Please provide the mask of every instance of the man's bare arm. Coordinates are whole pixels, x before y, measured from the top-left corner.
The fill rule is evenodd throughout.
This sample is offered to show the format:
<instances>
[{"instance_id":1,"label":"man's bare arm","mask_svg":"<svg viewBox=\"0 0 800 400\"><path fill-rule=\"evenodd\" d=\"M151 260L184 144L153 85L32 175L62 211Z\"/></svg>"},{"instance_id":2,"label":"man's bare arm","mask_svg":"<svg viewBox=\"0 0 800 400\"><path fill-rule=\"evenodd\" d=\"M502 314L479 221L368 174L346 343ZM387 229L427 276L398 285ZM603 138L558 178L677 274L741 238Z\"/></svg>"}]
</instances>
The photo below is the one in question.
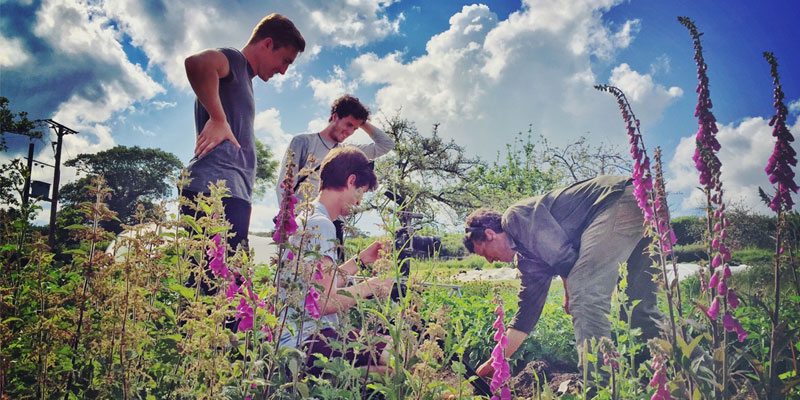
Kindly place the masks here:
<instances>
[{"instance_id":1,"label":"man's bare arm","mask_svg":"<svg viewBox=\"0 0 800 400\"><path fill-rule=\"evenodd\" d=\"M219 80L227 76L230 72L230 67L227 57L218 50L206 50L186 58L185 65L188 80L199 101L208 112L210 117L206 123L197 139L195 151L195 156L202 157L219 144L226 140L230 140L235 146L240 147L229 126L226 117L219 95Z\"/></svg>"}]
</instances>

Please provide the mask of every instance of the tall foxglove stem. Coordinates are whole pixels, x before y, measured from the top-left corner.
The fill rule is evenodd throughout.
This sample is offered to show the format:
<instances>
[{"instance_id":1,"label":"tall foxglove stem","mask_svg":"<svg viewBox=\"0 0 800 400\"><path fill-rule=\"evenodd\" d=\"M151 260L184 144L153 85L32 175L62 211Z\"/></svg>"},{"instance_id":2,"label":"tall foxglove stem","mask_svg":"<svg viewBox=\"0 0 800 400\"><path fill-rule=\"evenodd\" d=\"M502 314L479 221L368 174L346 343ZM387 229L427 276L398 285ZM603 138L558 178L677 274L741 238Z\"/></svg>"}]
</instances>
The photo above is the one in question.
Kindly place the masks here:
<instances>
[{"instance_id":1,"label":"tall foxglove stem","mask_svg":"<svg viewBox=\"0 0 800 400\"><path fill-rule=\"evenodd\" d=\"M769 368L770 390L775 387L777 378L775 364L777 355L775 346L778 339L778 332L780 301L780 263L783 244L782 232L785 225L785 212L791 209L794 204L790 193L798 193L798 187L794 180L794 171L790 168L797 165L796 152L790 145L794 140L786 125L788 111L783 101L784 95L779 77L777 60L772 52L763 52L766 61L770 64L774 88L774 105L777 111L768 124L774 128L772 134L776 139L773 153L765 170L768 175L770 183L777 185L773 198L769 205L771 209L777 213L776 250L774 268L774 306L771 318L772 327L769 358Z\"/></svg>"},{"instance_id":2,"label":"tall foxglove stem","mask_svg":"<svg viewBox=\"0 0 800 400\"><path fill-rule=\"evenodd\" d=\"M678 331L675 323L673 291L666 272L667 257L669 257L676 239L670 225L665 193L662 180L658 189L659 181L654 188L653 179L650 168L650 160L647 154L640 128L640 121L636 118L624 93L617 87L606 85L595 85L596 89L610 93L615 96L624 121L631 146L630 151L634 164L633 177L634 193L638 204L643 213L646 230L646 234L654 239L654 248L658 254L651 254L652 257L658 257L657 261L662 267L665 291L668 302L670 327L672 331L671 341L674 347ZM661 167L657 164L656 170L661 172Z\"/></svg>"}]
</instances>

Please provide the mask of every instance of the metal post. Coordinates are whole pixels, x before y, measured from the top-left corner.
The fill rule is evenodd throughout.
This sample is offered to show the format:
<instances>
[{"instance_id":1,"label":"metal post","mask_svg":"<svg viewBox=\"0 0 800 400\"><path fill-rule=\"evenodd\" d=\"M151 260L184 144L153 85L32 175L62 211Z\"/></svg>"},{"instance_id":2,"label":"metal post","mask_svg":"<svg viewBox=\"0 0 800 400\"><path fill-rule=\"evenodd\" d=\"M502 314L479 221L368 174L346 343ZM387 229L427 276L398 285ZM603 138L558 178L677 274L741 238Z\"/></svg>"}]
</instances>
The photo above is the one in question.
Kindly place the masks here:
<instances>
[{"instance_id":1,"label":"metal post","mask_svg":"<svg viewBox=\"0 0 800 400\"><path fill-rule=\"evenodd\" d=\"M45 120L55 132L57 137L54 171L53 186L51 201L49 235L49 245L52 249L55 245L55 230L56 224L57 208L59 193L60 169L63 138L64 134L76 134L77 132L67 127L56 122L51 119Z\"/></svg>"},{"instance_id":2,"label":"metal post","mask_svg":"<svg viewBox=\"0 0 800 400\"><path fill-rule=\"evenodd\" d=\"M31 179L33 163L34 147L33 140L29 144L27 163L27 170L28 172L25 178L24 188L23 195L23 209L25 209L27 205L29 200Z\"/></svg>"}]
</instances>

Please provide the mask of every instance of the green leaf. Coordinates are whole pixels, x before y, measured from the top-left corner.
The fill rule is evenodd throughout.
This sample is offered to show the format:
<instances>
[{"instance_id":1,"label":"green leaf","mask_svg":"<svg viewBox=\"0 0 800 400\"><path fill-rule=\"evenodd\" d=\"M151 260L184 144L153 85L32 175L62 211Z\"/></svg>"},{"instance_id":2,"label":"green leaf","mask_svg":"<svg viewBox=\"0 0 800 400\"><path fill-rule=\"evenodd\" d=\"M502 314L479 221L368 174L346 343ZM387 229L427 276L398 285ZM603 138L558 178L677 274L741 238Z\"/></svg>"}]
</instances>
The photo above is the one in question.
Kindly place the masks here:
<instances>
[{"instance_id":1,"label":"green leaf","mask_svg":"<svg viewBox=\"0 0 800 400\"><path fill-rule=\"evenodd\" d=\"M193 299L195 294L195 292L192 288L188 288L184 286L181 284L173 284L169 286L169 288L178 293L183 297L187 299Z\"/></svg>"},{"instance_id":2,"label":"green leaf","mask_svg":"<svg viewBox=\"0 0 800 400\"><path fill-rule=\"evenodd\" d=\"M309 389L307 385L303 382L297 382L296 387L302 396L302 398L308 398L309 396Z\"/></svg>"},{"instance_id":3,"label":"green leaf","mask_svg":"<svg viewBox=\"0 0 800 400\"><path fill-rule=\"evenodd\" d=\"M194 232L202 232L202 230L196 222L194 218L188 215L181 215L181 220L186 223L192 228Z\"/></svg>"},{"instance_id":4,"label":"green leaf","mask_svg":"<svg viewBox=\"0 0 800 400\"><path fill-rule=\"evenodd\" d=\"M64 229L71 230L83 230L88 229L88 227L82 224L73 224L64 228Z\"/></svg>"}]
</instances>

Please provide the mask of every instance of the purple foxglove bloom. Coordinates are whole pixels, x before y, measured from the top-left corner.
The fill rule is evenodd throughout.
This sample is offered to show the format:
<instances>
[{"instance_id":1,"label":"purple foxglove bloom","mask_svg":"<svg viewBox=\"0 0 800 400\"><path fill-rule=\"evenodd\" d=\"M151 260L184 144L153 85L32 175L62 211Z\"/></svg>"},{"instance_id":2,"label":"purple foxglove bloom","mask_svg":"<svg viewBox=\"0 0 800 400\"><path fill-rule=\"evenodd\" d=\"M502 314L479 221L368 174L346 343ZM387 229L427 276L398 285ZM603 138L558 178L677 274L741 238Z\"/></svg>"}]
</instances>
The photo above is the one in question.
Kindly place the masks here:
<instances>
[{"instance_id":1,"label":"purple foxglove bloom","mask_svg":"<svg viewBox=\"0 0 800 400\"><path fill-rule=\"evenodd\" d=\"M728 288L725 280L721 279L717 287L718 294L722 296L726 296L728 291Z\"/></svg>"},{"instance_id":2,"label":"purple foxglove bloom","mask_svg":"<svg viewBox=\"0 0 800 400\"><path fill-rule=\"evenodd\" d=\"M707 312L707 314L712 320L716 320L718 316L719 310L719 304L717 298L715 297L710 306Z\"/></svg>"},{"instance_id":3,"label":"purple foxglove bloom","mask_svg":"<svg viewBox=\"0 0 800 400\"><path fill-rule=\"evenodd\" d=\"M246 331L251 330L253 326L253 322L254 310L246 299L242 297L237 308L237 316L239 320L238 331Z\"/></svg>"},{"instance_id":4,"label":"purple foxglove bloom","mask_svg":"<svg viewBox=\"0 0 800 400\"><path fill-rule=\"evenodd\" d=\"M734 330L734 320L733 316L729 313L726 313L723 317L723 325L726 331L731 332Z\"/></svg>"},{"instance_id":5,"label":"purple foxglove bloom","mask_svg":"<svg viewBox=\"0 0 800 400\"><path fill-rule=\"evenodd\" d=\"M720 266L722 262L722 258L718 253L712 260L711 266L715 268Z\"/></svg>"},{"instance_id":6,"label":"purple foxglove bloom","mask_svg":"<svg viewBox=\"0 0 800 400\"><path fill-rule=\"evenodd\" d=\"M715 288L718 286L719 280L719 275L715 272L714 272L711 277L708 284L710 288Z\"/></svg>"},{"instance_id":7,"label":"purple foxglove bloom","mask_svg":"<svg viewBox=\"0 0 800 400\"><path fill-rule=\"evenodd\" d=\"M498 305L493 312L494 312L495 315L504 316L504 310L502 306L503 305Z\"/></svg>"},{"instance_id":8,"label":"purple foxglove bloom","mask_svg":"<svg viewBox=\"0 0 800 400\"><path fill-rule=\"evenodd\" d=\"M317 262L315 272L313 276L313 279L316 280L320 280L324 278L323 273L322 264L321 262Z\"/></svg>"},{"instance_id":9,"label":"purple foxglove bloom","mask_svg":"<svg viewBox=\"0 0 800 400\"><path fill-rule=\"evenodd\" d=\"M734 319L734 329L737 333L738 339L741 342L745 341L744 340L748 335L748 334L744 329L738 320Z\"/></svg>"},{"instance_id":10,"label":"purple foxglove bloom","mask_svg":"<svg viewBox=\"0 0 800 400\"><path fill-rule=\"evenodd\" d=\"M715 237L712 241L711 247L715 249L717 249L719 246L719 238L717 237Z\"/></svg>"},{"instance_id":11,"label":"purple foxglove bloom","mask_svg":"<svg viewBox=\"0 0 800 400\"><path fill-rule=\"evenodd\" d=\"M498 329L503 329L503 317L502 315L498 315L493 325L493 328Z\"/></svg>"},{"instance_id":12,"label":"purple foxglove bloom","mask_svg":"<svg viewBox=\"0 0 800 400\"><path fill-rule=\"evenodd\" d=\"M305 308L311 317L315 319L319 319L321 314L318 303L317 303L320 296L315 287L310 285L308 291L305 301Z\"/></svg>"},{"instance_id":13,"label":"purple foxglove bloom","mask_svg":"<svg viewBox=\"0 0 800 400\"><path fill-rule=\"evenodd\" d=\"M294 253L290 250L289 250L286 257L287 257L288 260L293 260L294 258Z\"/></svg>"},{"instance_id":14,"label":"purple foxglove bloom","mask_svg":"<svg viewBox=\"0 0 800 400\"><path fill-rule=\"evenodd\" d=\"M501 391L500 399L503 400L512 400L512 398L510 390L508 387L509 386L504 386Z\"/></svg>"},{"instance_id":15,"label":"purple foxglove bloom","mask_svg":"<svg viewBox=\"0 0 800 400\"><path fill-rule=\"evenodd\" d=\"M739 306L739 301L737 296L733 290L729 290L727 296L728 303L731 308L731 309L735 309Z\"/></svg>"},{"instance_id":16,"label":"purple foxglove bloom","mask_svg":"<svg viewBox=\"0 0 800 400\"><path fill-rule=\"evenodd\" d=\"M237 294L241 292L241 290L239 286L237 286L235 281L232 281L230 284L228 289L226 293L226 296L229 302L233 301Z\"/></svg>"},{"instance_id":17,"label":"purple foxglove bloom","mask_svg":"<svg viewBox=\"0 0 800 400\"><path fill-rule=\"evenodd\" d=\"M267 334L267 341L270 342L274 339L273 338L271 331L267 325L263 325L261 330Z\"/></svg>"},{"instance_id":18,"label":"purple foxglove bloom","mask_svg":"<svg viewBox=\"0 0 800 400\"><path fill-rule=\"evenodd\" d=\"M723 269L723 276L725 279L729 279L732 276L730 268L728 265L725 265Z\"/></svg>"}]
</instances>

